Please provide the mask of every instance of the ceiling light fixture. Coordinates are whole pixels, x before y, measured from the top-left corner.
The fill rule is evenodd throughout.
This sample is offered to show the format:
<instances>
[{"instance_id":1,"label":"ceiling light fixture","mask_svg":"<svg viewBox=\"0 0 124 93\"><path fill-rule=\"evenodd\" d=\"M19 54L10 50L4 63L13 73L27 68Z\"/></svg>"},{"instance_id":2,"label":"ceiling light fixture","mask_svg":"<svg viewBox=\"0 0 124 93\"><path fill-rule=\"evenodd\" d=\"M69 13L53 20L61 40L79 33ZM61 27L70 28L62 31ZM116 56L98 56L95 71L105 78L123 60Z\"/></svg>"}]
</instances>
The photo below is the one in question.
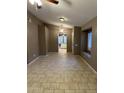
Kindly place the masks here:
<instances>
[{"instance_id":1,"label":"ceiling light fixture","mask_svg":"<svg viewBox=\"0 0 124 93\"><path fill-rule=\"evenodd\" d=\"M59 19L62 23L63 21L64 23L65 19L64 17L60 17Z\"/></svg>"},{"instance_id":2,"label":"ceiling light fixture","mask_svg":"<svg viewBox=\"0 0 124 93\"><path fill-rule=\"evenodd\" d=\"M64 31L64 29L60 29L60 32L63 33Z\"/></svg>"}]
</instances>

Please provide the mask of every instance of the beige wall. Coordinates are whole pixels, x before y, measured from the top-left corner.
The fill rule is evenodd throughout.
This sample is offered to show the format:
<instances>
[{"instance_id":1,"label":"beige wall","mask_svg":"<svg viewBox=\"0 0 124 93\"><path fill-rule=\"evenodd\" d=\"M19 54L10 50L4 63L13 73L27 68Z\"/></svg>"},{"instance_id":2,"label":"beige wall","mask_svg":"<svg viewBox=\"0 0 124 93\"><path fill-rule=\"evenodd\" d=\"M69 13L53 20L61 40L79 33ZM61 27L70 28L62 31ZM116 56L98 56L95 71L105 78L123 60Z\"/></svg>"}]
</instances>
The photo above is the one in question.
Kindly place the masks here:
<instances>
[{"instance_id":1,"label":"beige wall","mask_svg":"<svg viewBox=\"0 0 124 93\"><path fill-rule=\"evenodd\" d=\"M48 36L49 38L48 43L49 41L48 45L49 43L48 48L48 52L58 52L58 37L59 31L59 27L54 25L48 24L46 24L48 31ZM72 52L72 29L67 28L63 28L66 30L64 31L67 35L67 52Z\"/></svg>"},{"instance_id":2,"label":"beige wall","mask_svg":"<svg viewBox=\"0 0 124 93\"><path fill-rule=\"evenodd\" d=\"M38 33L39 47L39 54L42 55L46 55L47 51L47 44L46 39L47 41L46 37L46 33L45 24L40 24L42 25L38 25Z\"/></svg>"},{"instance_id":3,"label":"beige wall","mask_svg":"<svg viewBox=\"0 0 124 93\"><path fill-rule=\"evenodd\" d=\"M27 14L28 18L27 16L28 20L30 17L31 22L27 21L27 59L28 63L34 59L39 56L39 51L38 36L38 25L42 24L41 23L38 19L29 12L27 12Z\"/></svg>"},{"instance_id":4,"label":"beige wall","mask_svg":"<svg viewBox=\"0 0 124 93\"><path fill-rule=\"evenodd\" d=\"M67 52L72 52L72 29L65 29L65 33L67 34Z\"/></svg>"},{"instance_id":5,"label":"beige wall","mask_svg":"<svg viewBox=\"0 0 124 93\"><path fill-rule=\"evenodd\" d=\"M81 39L80 41L81 33L81 27L75 26L74 29L73 36L74 40L73 38L74 42L73 40L73 54L78 55L80 54L80 43Z\"/></svg>"},{"instance_id":6,"label":"beige wall","mask_svg":"<svg viewBox=\"0 0 124 93\"><path fill-rule=\"evenodd\" d=\"M47 27L45 25L45 34L46 46L46 56L48 52L49 40L49 31Z\"/></svg>"},{"instance_id":7,"label":"beige wall","mask_svg":"<svg viewBox=\"0 0 124 93\"><path fill-rule=\"evenodd\" d=\"M91 20L86 24L82 26L82 31L89 28L92 28L92 46L91 53L91 57L88 57L83 54L83 51L85 47L85 39L84 41L85 37L85 36L83 32L81 32L81 56L84 57L84 58L88 63L89 64L97 71L97 17L96 17Z\"/></svg>"},{"instance_id":8,"label":"beige wall","mask_svg":"<svg viewBox=\"0 0 124 93\"><path fill-rule=\"evenodd\" d=\"M58 27L53 25L47 24L46 25L48 29L49 36L48 45L49 43L48 48L48 52L58 52L58 40L57 38L58 34L58 30L60 29L56 28Z\"/></svg>"}]
</instances>

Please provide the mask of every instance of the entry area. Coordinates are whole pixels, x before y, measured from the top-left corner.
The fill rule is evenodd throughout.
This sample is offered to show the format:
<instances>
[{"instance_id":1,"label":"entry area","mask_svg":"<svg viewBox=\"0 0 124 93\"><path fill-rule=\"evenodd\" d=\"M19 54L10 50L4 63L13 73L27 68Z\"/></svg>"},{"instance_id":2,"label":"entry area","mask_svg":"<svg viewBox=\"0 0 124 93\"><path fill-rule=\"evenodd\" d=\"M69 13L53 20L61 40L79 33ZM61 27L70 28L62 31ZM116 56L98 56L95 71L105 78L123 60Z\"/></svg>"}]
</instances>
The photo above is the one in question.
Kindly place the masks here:
<instances>
[{"instance_id":1,"label":"entry area","mask_svg":"<svg viewBox=\"0 0 124 93\"><path fill-rule=\"evenodd\" d=\"M67 34L61 33L59 33L58 38L58 52L61 53L66 53L67 51Z\"/></svg>"}]
</instances>

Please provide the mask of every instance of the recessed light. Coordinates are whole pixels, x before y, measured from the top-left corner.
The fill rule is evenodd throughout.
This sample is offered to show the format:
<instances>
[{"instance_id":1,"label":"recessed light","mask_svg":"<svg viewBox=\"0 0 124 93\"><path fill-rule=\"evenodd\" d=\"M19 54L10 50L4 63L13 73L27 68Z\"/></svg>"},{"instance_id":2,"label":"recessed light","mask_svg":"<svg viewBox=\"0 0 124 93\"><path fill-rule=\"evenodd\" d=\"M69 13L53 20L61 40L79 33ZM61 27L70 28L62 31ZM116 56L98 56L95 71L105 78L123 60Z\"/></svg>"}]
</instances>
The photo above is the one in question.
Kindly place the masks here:
<instances>
[{"instance_id":1,"label":"recessed light","mask_svg":"<svg viewBox=\"0 0 124 93\"><path fill-rule=\"evenodd\" d=\"M61 17L58 19L63 22L64 20L65 22L65 18Z\"/></svg>"}]
</instances>

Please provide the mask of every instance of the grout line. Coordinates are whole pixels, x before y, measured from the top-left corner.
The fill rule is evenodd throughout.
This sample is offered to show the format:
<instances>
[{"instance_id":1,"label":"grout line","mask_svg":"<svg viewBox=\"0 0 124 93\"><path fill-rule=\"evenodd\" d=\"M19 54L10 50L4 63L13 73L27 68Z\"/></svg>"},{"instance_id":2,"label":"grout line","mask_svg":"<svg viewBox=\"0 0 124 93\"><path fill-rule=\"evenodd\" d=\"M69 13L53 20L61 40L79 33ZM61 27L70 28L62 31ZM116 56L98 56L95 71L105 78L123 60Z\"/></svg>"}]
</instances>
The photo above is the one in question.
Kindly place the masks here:
<instances>
[{"instance_id":1,"label":"grout line","mask_svg":"<svg viewBox=\"0 0 124 93\"><path fill-rule=\"evenodd\" d=\"M81 59L92 71L93 71L96 75L97 73L94 68L90 65L89 65L87 61L79 55Z\"/></svg>"}]
</instances>

